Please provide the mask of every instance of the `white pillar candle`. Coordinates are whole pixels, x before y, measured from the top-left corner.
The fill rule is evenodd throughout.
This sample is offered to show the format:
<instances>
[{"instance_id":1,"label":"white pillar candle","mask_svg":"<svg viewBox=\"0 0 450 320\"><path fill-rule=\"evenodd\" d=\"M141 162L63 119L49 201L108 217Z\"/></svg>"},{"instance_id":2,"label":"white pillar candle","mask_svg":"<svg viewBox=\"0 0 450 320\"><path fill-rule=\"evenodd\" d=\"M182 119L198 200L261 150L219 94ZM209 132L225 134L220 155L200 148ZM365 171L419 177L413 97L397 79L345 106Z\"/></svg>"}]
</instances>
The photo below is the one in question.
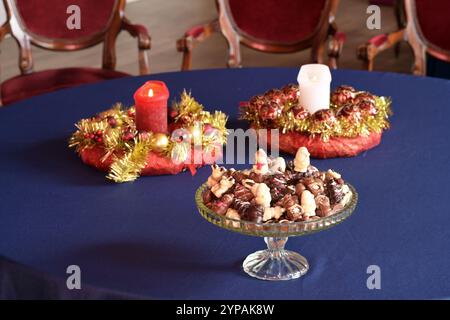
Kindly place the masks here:
<instances>
[{"instance_id":1,"label":"white pillar candle","mask_svg":"<svg viewBox=\"0 0 450 320\"><path fill-rule=\"evenodd\" d=\"M301 67L297 79L299 83L299 105L305 108L308 112L312 114L321 109L329 109L330 99L330 92L331 74L328 66L321 64L306 64Z\"/></svg>"}]
</instances>

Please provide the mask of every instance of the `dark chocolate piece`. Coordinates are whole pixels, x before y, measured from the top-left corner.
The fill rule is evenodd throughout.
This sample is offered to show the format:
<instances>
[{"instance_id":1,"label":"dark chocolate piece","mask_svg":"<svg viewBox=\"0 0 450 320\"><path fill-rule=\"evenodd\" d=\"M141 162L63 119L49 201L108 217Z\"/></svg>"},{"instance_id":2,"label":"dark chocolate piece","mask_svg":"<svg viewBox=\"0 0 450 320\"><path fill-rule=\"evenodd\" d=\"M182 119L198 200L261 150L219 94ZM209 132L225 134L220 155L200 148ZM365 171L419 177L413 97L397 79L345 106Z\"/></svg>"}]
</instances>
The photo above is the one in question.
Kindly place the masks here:
<instances>
[{"instance_id":1,"label":"dark chocolate piece","mask_svg":"<svg viewBox=\"0 0 450 320\"><path fill-rule=\"evenodd\" d=\"M264 212L264 207L260 205L251 205L246 211L246 219L253 222L258 223L262 223Z\"/></svg>"},{"instance_id":2,"label":"dark chocolate piece","mask_svg":"<svg viewBox=\"0 0 450 320\"><path fill-rule=\"evenodd\" d=\"M234 193L235 197L243 201L251 201L254 197L253 193L248 189L242 185L240 184L236 184L234 191Z\"/></svg>"},{"instance_id":3,"label":"dark chocolate piece","mask_svg":"<svg viewBox=\"0 0 450 320\"><path fill-rule=\"evenodd\" d=\"M326 193L330 200L332 206L333 205L334 205L342 200L344 196L344 194L342 190L342 185L338 184L334 179L332 179L327 182L326 187Z\"/></svg>"}]
</instances>

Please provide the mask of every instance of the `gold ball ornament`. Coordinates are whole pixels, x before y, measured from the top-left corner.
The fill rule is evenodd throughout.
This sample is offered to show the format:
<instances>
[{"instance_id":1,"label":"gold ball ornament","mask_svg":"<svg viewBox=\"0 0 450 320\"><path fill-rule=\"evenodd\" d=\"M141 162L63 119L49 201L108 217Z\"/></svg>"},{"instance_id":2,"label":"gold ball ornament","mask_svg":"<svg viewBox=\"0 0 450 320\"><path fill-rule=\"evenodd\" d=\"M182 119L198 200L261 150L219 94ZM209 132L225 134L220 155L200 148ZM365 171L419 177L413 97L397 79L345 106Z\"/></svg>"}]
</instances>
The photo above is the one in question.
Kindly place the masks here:
<instances>
[{"instance_id":1,"label":"gold ball ornament","mask_svg":"<svg viewBox=\"0 0 450 320\"><path fill-rule=\"evenodd\" d=\"M160 133L154 133L151 138L151 140L152 146L154 151L161 152L165 151L168 146L169 142L169 139L166 134Z\"/></svg>"}]
</instances>

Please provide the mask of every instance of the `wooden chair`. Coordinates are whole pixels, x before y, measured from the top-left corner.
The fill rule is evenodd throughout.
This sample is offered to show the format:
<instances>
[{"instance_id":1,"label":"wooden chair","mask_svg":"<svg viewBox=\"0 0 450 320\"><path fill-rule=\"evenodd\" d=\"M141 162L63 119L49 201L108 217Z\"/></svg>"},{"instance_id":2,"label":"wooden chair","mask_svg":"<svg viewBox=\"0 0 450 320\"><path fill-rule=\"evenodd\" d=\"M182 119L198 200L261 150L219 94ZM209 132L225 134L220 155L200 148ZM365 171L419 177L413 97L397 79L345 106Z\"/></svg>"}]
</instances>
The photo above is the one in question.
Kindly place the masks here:
<instances>
[{"instance_id":1,"label":"wooden chair","mask_svg":"<svg viewBox=\"0 0 450 320\"><path fill-rule=\"evenodd\" d=\"M330 38L328 50L329 64L332 68L337 68L337 61L345 39L345 35L337 30L334 18L338 6L339 0L257 0L216 0L219 17L208 23L196 26L187 31L183 37L177 41L177 50L183 53L182 70L191 70L191 57L193 48L212 34L220 31L227 41L229 49L227 66L232 67L242 67L240 44L262 52L277 53L291 53L311 48L311 62L323 63L323 56L325 49L326 41Z\"/></svg>"},{"instance_id":2,"label":"wooden chair","mask_svg":"<svg viewBox=\"0 0 450 320\"><path fill-rule=\"evenodd\" d=\"M414 55L414 60L413 73L417 75L427 75L427 55L445 62L450 62L450 38L449 34L450 26L450 21L446 15L450 10L450 1L446 0L405 0L401 2L404 8L406 16L406 26L392 33L379 35L372 38L366 44L359 46L357 54L359 59L363 61L364 68L372 72L374 65L374 60L378 54L396 45L402 41L406 41L412 48Z\"/></svg>"},{"instance_id":3,"label":"wooden chair","mask_svg":"<svg viewBox=\"0 0 450 320\"><path fill-rule=\"evenodd\" d=\"M123 29L138 40L138 54L140 74L146 74L150 71L147 52L150 48L150 38L145 27L140 25L131 24L124 14L125 0L3 0L7 15L7 21L0 29L0 42L9 32L16 41L19 47L19 66L21 75L4 81L1 85L1 98L3 104L9 104L36 95L81 84L127 76L126 73L115 71L116 62L115 43L118 35ZM54 51L68 51L79 50L94 46L103 42L103 55L102 68L64 68L34 72L33 68L32 45ZM80 9L80 29L69 29L67 22L71 11L67 8L72 5L77 5Z\"/></svg>"}]
</instances>

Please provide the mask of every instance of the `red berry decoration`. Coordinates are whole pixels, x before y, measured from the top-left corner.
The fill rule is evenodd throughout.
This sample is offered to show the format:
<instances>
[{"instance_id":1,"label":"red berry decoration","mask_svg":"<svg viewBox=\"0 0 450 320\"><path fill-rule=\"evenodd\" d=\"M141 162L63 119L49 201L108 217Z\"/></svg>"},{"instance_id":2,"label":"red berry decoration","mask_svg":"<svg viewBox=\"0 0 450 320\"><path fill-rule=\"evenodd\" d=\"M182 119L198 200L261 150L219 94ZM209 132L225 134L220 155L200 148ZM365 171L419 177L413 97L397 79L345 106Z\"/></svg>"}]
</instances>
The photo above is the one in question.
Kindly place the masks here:
<instances>
[{"instance_id":1,"label":"red berry decoration","mask_svg":"<svg viewBox=\"0 0 450 320\"><path fill-rule=\"evenodd\" d=\"M367 92L363 92L356 95L353 100L353 103L357 105L358 104L362 102L367 102L373 104L374 106L376 102L375 99L374 95L371 94Z\"/></svg>"},{"instance_id":2,"label":"red berry decoration","mask_svg":"<svg viewBox=\"0 0 450 320\"><path fill-rule=\"evenodd\" d=\"M313 116L315 121L319 122L332 126L337 120L334 114L331 110L327 109L323 109L323 110L316 111Z\"/></svg>"},{"instance_id":3,"label":"red berry decoration","mask_svg":"<svg viewBox=\"0 0 450 320\"><path fill-rule=\"evenodd\" d=\"M347 104L339 111L339 115L345 118L346 119L354 121L359 121L361 118L361 111L358 106L351 104Z\"/></svg>"},{"instance_id":4,"label":"red berry decoration","mask_svg":"<svg viewBox=\"0 0 450 320\"><path fill-rule=\"evenodd\" d=\"M298 107L294 107L292 110L293 113L295 118L299 120L303 120L310 116L309 112L304 108L299 106Z\"/></svg>"},{"instance_id":5,"label":"red berry decoration","mask_svg":"<svg viewBox=\"0 0 450 320\"><path fill-rule=\"evenodd\" d=\"M378 111L377 110L374 103L372 103L368 101L362 101L357 104L357 105L363 114L364 113L374 116L372 115L376 115Z\"/></svg>"},{"instance_id":6,"label":"red berry decoration","mask_svg":"<svg viewBox=\"0 0 450 320\"><path fill-rule=\"evenodd\" d=\"M264 103L264 98L261 96L254 96L254 98L253 96L249 102L249 105L252 105L258 108L262 106Z\"/></svg>"},{"instance_id":7,"label":"red berry decoration","mask_svg":"<svg viewBox=\"0 0 450 320\"><path fill-rule=\"evenodd\" d=\"M107 119L108 124L111 128L115 128L117 125L117 120L112 116L108 116Z\"/></svg>"},{"instance_id":8,"label":"red berry decoration","mask_svg":"<svg viewBox=\"0 0 450 320\"><path fill-rule=\"evenodd\" d=\"M124 133L122 137L122 140L127 141L129 141L133 139L134 137L133 133L129 131L128 131Z\"/></svg>"},{"instance_id":9,"label":"red berry decoration","mask_svg":"<svg viewBox=\"0 0 450 320\"><path fill-rule=\"evenodd\" d=\"M280 107L276 103L272 103L270 104L266 104L261 107L260 112L261 118L264 120L274 120L280 116L282 111Z\"/></svg>"},{"instance_id":10,"label":"red berry decoration","mask_svg":"<svg viewBox=\"0 0 450 320\"><path fill-rule=\"evenodd\" d=\"M339 106L351 101L355 96L356 95L356 91L353 87L349 86L340 86L335 90L331 96L331 102L334 104Z\"/></svg>"},{"instance_id":11,"label":"red berry decoration","mask_svg":"<svg viewBox=\"0 0 450 320\"><path fill-rule=\"evenodd\" d=\"M285 102L285 97L282 91L280 90L272 90L272 91L270 99L272 102L279 105L283 105Z\"/></svg>"},{"instance_id":12,"label":"red berry decoration","mask_svg":"<svg viewBox=\"0 0 450 320\"><path fill-rule=\"evenodd\" d=\"M176 110L171 110L170 114L168 115L172 118L174 118L178 115L178 111Z\"/></svg>"},{"instance_id":13,"label":"red berry decoration","mask_svg":"<svg viewBox=\"0 0 450 320\"><path fill-rule=\"evenodd\" d=\"M292 102L298 101L298 86L297 86L293 84L290 84L282 88L282 91L286 98L287 99Z\"/></svg>"}]
</instances>

